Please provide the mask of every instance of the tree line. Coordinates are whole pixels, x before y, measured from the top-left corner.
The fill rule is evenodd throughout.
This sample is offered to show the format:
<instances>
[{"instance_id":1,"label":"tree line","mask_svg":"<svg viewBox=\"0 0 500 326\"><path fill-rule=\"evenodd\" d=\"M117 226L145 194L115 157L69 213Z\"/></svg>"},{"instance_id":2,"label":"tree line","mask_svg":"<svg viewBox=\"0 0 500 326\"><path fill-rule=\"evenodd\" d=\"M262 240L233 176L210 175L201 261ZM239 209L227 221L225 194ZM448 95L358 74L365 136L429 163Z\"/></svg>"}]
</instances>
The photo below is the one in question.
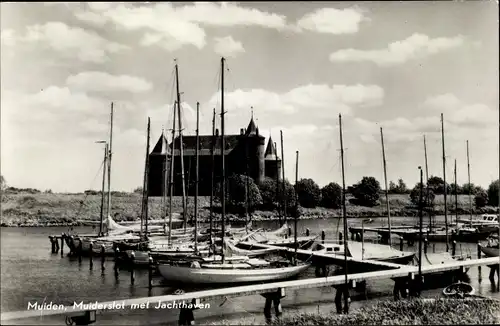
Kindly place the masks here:
<instances>
[{"instance_id":1,"label":"tree line","mask_svg":"<svg viewBox=\"0 0 500 326\"><path fill-rule=\"evenodd\" d=\"M258 209L270 210L278 208L283 209L284 203L288 212L294 211L298 200L297 206L307 208L323 207L337 209L342 206L342 187L333 181L321 188L314 180L307 178L300 179L295 186L287 180L277 183L275 179L265 178L258 186L251 177L240 175L230 175L226 184L226 204L229 210L241 212L247 208L247 196L248 198L248 209L252 211ZM380 198L384 193L377 178L365 176L357 183L346 188L347 200L354 205L369 207L380 205ZM447 194L452 195L457 194L468 194L470 188L476 208L480 208L487 205L498 206L498 198L499 179L490 184L487 191L478 186L465 184L455 188L454 184L447 184ZM426 206L433 206L435 196L444 194L444 183L441 178L434 176L429 178L428 183L423 185L423 199ZM397 184L392 182L392 191L390 185L388 193L393 194L407 194L414 205L419 205L420 186L418 182L410 191L403 180L399 179ZM220 203L220 182L216 188L216 201Z\"/></svg>"}]
</instances>

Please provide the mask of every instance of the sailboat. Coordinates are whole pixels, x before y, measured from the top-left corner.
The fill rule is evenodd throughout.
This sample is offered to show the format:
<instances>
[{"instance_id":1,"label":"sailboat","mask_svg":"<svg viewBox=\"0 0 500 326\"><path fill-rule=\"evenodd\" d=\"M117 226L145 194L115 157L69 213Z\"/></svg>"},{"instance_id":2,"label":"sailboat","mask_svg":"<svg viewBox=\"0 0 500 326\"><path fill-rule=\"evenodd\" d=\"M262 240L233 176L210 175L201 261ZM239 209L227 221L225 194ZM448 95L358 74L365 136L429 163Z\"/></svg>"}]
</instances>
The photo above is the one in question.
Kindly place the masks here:
<instances>
[{"instance_id":1,"label":"sailboat","mask_svg":"<svg viewBox=\"0 0 500 326\"><path fill-rule=\"evenodd\" d=\"M164 279L169 281L200 284L222 284L262 282L285 279L295 276L309 268L309 264L298 264L283 266L282 262L269 262L265 260L248 258L248 256L226 256L227 253L223 245L221 256L214 256L181 264L175 264L159 263L158 270ZM223 244L225 236L225 213L226 187L225 156L223 151L221 156L222 166L222 189L221 200L222 206L221 233ZM224 127L224 58L221 58L221 148L225 148Z\"/></svg>"}]
</instances>

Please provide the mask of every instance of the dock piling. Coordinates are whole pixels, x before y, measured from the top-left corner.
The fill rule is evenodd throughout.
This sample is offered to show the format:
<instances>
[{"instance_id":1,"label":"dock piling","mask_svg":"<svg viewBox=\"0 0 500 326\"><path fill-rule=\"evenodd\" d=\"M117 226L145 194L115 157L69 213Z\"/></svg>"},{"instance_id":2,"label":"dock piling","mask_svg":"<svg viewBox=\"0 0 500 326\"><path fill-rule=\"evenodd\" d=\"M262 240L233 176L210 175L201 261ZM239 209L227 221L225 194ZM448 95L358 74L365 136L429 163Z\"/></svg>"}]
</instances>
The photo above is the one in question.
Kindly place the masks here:
<instances>
[{"instance_id":1,"label":"dock piling","mask_svg":"<svg viewBox=\"0 0 500 326\"><path fill-rule=\"evenodd\" d=\"M456 240L453 240L452 245L452 256L455 256L456 254Z\"/></svg>"},{"instance_id":2,"label":"dock piling","mask_svg":"<svg viewBox=\"0 0 500 326\"><path fill-rule=\"evenodd\" d=\"M64 244L66 236L65 232L64 234L63 232L61 235L61 242L60 249L61 257L63 256L64 248Z\"/></svg>"},{"instance_id":3,"label":"dock piling","mask_svg":"<svg viewBox=\"0 0 500 326\"><path fill-rule=\"evenodd\" d=\"M310 230L308 227L306 230L306 236L310 236Z\"/></svg>"},{"instance_id":4,"label":"dock piling","mask_svg":"<svg viewBox=\"0 0 500 326\"><path fill-rule=\"evenodd\" d=\"M93 242L91 241L89 245L89 269L92 270L93 268Z\"/></svg>"},{"instance_id":5,"label":"dock piling","mask_svg":"<svg viewBox=\"0 0 500 326\"><path fill-rule=\"evenodd\" d=\"M481 244L478 240L477 247L477 258L480 259L481 259L482 252L481 251ZM478 266L479 280L480 282L481 280L481 266Z\"/></svg>"},{"instance_id":6,"label":"dock piling","mask_svg":"<svg viewBox=\"0 0 500 326\"><path fill-rule=\"evenodd\" d=\"M100 254L101 252L101 270L104 271L105 269L105 246L103 245L101 245Z\"/></svg>"},{"instance_id":7,"label":"dock piling","mask_svg":"<svg viewBox=\"0 0 500 326\"><path fill-rule=\"evenodd\" d=\"M279 318L282 314L282 310L281 299L285 297L286 295L284 287L277 290L278 291L262 294L262 295L265 299L264 315L266 319L266 322L269 323L272 321L272 307L274 304L274 307L276 318Z\"/></svg>"},{"instance_id":8,"label":"dock piling","mask_svg":"<svg viewBox=\"0 0 500 326\"><path fill-rule=\"evenodd\" d=\"M82 260L82 256L83 248L82 250L83 243L81 238L79 238L78 251L78 260L80 264Z\"/></svg>"},{"instance_id":9,"label":"dock piling","mask_svg":"<svg viewBox=\"0 0 500 326\"><path fill-rule=\"evenodd\" d=\"M401 236L399 237L400 243L400 251L403 251L404 241L403 237Z\"/></svg>"},{"instance_id":10,"label":"dock piling","mask_svg":"<svg viewBox=\"0 0 500 326\"><path fill-rule=\"evenodd\" d=\"M118 260L119 254L119 248L116 246L115 245L114 252L114 271L115 279L118 280L119 272L119 264Z\"/></svg>"},{"instance_id":11,"label":"dock piling","mask_svg":"<svg viewBox=\"0 0 500 326\"><path fill-rule=\"evenodd\" d=\"M55 251L55 247L54 236L50 235L52 236L49 236L49 239L51 243L51 252L52 254L56 253Z\"/></svg>"},{"instance_id":12,"label":"dock piling","mask_svg":"<svg viewBox=\"0 0 500 326\"><path fill-rule=\"evenodd\" d=\"M427 254L428 248L428 240L426 237L424 240L424 253Z\"/></svg>"},{"instance_id":13,"label":"dock piling","mask_svg":"<svg viewBox=\"0 0 500 326\"><path fill-rule=\"evenodd\" d=\"M149 257L149 261L148 276L148 287L150 291L152 289L152 285L153 269L153 259L150 255Z\"/></svg>"},{"instance_id":14,"label":"dock piling","mask_svg":"<svg viewBox=\"0 0 500 326\"><path fill-rule=\"evenodd\" d=\"M326 234L324 230L322 230L321 233L321 238L322 244L324 244L326 236Z\"/></svg>"},{"instance_id":15,"label":"dock piling","mask_svg":"<svg viewBox=\"0 0 500 326\"><path fill-rule=\"evenodd\" d=\"M130 255L130 269L131 275L130 273L131 281L131 285L134 285L135 279L135 270L134 266L135 262L135 253L132 251Z\"/></svg>"}]
</instances>

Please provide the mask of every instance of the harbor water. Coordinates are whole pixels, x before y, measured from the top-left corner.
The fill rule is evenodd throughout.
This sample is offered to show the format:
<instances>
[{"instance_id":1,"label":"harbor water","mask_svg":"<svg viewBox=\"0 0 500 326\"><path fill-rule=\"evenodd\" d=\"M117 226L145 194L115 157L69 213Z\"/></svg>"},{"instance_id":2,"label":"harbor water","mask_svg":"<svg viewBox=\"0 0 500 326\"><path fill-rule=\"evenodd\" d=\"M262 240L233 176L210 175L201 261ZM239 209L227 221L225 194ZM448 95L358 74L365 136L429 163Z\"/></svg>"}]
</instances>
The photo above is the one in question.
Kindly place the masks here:
<instances>
[{"instance_id":1,"label":"harbor water","mask_svg":"<svg viewBox=\"0 0 500 326\"><path fill-rule=\"evenodd\" d=\"M29 303L72 305L76 302L89 303L152 296L157 296L203 289L207 288L182 288L158 284L161 279L155 279L155 285L152 290L148 290L148 272L139 270L135 272L135 283L131 286L129 270L122 270L117 281L114 276L112 258L107 258L105 271L101 271L100 261L96 259L93 268L89 267L89 259L83 258L80 264L77 258L67 257L68 247L64 247L64 256L50 253L49 235L58 235L68 231L68 227L33 227L31 228L1 228L1 312L26 310ZM207 307L194 311L196 324L217 324L223 321L230 323L264 324L264 299L259 295L212 301ZM96 325L176 325L179 317L179 309L160 308L155 309L157 302L151 302L150 309L122 309L98 313ZM309 289L287 290L285 298L281 300L284 314L303 312L329 312L334 310L335 289L330 287ZM367 281L367 297L351 289L352 299L351 310L370 304L375 300L393 300L392 293L394 283L391 279ZM308 228L312 234L320 234L323 229L326 233L326 240L332 240L337 238L338 231L342 231L342 221L336 218L303 220L298 222L298 229L301 234ZM476 294L500 299L500 294L496 283L492 284L489 279L489 267L483 266L482 268L474 267L467 272L471 284L476 290ZM46 325L65 324L65 315L45 316L40 317L7 321L3 324L42 324ZM458 243L456 249L457 254L467 254L477 258L477 243ZM392 217L393 225L415 225L419 219L412 217ZM423 291L422 297L437 297L441 295L442 287ZM253 227L277 228L279 223L275 221L255 222ZM430 243L428 252L445 252L445 243ZM374 218L369 227L386 225L386 219ZM73 230L80 233L93 233L92 227L78 227ZM299 278L314 277L314 267ZM418 251L418 244L409 247L404 243L404 250ZM349 224L359 226L362 219L349 219ZM392 245L399 249L399 240L394 236ZM375 238L375 235L367 233L366 238ZM444 221L441 217L437 217L438 222Z\"/></svg>"}]
</instances>

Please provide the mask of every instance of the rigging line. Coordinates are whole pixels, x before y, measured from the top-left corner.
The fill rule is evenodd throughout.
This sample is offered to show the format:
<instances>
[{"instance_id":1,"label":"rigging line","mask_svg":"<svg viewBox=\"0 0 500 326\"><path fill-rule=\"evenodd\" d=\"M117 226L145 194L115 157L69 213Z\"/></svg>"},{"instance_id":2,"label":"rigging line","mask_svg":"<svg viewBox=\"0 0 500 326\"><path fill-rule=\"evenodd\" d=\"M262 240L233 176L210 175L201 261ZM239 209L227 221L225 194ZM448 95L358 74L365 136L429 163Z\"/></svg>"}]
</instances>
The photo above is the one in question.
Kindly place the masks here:
<instances>
[{"instance_id":1,"label":"rigging line","mask_svg":"<svg viewBox=\"0 0 500 326\"><path fill-rule=\"evenodd\" d=\"M76 216L77 218L80 214L82 208L85 204L85 200L86 200L90 193L86 193L83 199L80 204L80 206L76 214ZM95 180L100 173L104 166L104 160L103 160L92 182L91 183L90 188L92 188L93 183L94 185Z\"/></svg>"}]
</instances>

